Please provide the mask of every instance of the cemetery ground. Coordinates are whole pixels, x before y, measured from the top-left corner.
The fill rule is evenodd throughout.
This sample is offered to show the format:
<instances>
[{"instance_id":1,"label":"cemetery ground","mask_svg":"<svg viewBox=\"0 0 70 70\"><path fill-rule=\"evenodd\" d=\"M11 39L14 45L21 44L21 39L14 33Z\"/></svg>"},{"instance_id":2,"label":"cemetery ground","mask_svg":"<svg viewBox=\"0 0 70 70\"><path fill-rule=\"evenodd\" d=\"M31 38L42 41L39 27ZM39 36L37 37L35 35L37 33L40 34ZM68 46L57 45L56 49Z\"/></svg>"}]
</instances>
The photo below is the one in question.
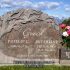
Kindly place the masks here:
<instances>
[{"instance_id":1,"label":"cemetery ground","mask_svg":"<svg viewBox=\"0 0 70 70\"><path fill-rule=\"evenodd\" d=\"M40 67L26 67L22 65L14 65L12 66L0 66L0 70L70 70L70 66L65 66L53 65L47 65Z\"/></svg>"}]
</instances>

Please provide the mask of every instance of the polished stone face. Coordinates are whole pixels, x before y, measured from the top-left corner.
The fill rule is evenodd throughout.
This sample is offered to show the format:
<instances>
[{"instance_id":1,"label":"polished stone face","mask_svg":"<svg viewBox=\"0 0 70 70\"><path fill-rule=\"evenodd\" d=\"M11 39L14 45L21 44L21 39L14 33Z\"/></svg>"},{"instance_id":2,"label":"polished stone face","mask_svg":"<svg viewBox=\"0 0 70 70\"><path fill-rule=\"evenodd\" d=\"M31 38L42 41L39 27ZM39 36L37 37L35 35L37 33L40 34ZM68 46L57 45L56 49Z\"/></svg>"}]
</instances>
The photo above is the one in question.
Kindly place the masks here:
<instances>
[{"instance_id":1,"label":"polished stone face","mask_svg":"<svg viewBox=\"0 0 70 70\"><path fill-rule=\"evenodd\" d=\"M20 58L30 58L31 60L31 58L35 59L38 58L36 59L45 58L58 58L58 50L57 49L60 45L60 41L58 32L54 29L48 26L49 25L45 22L37 22L33 24L33 23L26 24L21 26L22 27L18 30L14 30L14 29L10 32L5 35L2 39L4 43L4 48L2 49L4 54L8 55L9 56Z\"/></svg>"},{"instance_id":2,"label":"polished stone face","mask_svg":"<svg viewBox=\"0 0 70 70\"><path fill-rule=\"evenodd\" d=\"M60 39L59 31L55 29L57 28L58 30L58 26L55 27L56 24L53 22L55 22L53 18L49 17L49 16L42 13L38 11L29 10L27 13L27 10L23 11L25 10L20 10L20 14L21 12L22 14L23 15L19 16L18 17L19 13L16 13L10 16L11 18L12 16L11 20L11 22L9 18L9 22L10 21L8 25L6 26L11 25L13 25L8 27L7 27L7 31L2 33L0 36L1 36L0 45L0 50L2 50L2 53L7 56L10 57L12 57L16 59L16 58L19 59L58 59L59 57L59 52L58 48L61 47L60 43L61 37ZM30 19L27 18L28 17L28 15ZM49 19L49 23L47 22ZM28 19L24 19L26 20L23 19L26 18ZM12 20L13 18L13 22ZM5 21L4 19L3 21ZM3 33L3 37L2 35ZM9 30L10 29L12 30Z\"/></svg>"}]
</instances>

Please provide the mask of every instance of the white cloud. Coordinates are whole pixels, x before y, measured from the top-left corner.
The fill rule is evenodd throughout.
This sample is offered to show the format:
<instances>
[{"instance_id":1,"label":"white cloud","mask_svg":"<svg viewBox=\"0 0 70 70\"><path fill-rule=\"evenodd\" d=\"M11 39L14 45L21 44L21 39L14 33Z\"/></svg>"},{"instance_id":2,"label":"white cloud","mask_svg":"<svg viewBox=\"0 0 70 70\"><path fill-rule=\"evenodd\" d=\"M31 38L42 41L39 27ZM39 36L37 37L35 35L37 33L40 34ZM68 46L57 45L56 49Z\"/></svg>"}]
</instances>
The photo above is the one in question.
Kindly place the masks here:
<instances>
[{"instance_id":1,"label":"white cloud","mask_svg":"<svg viewBox=\"0 0 70 70\"><path fill-rule=\"evenodd\" d=\"M32 6L35 8L40 9L52 9L50 10L55 9L59 8L60 4L61 3L55 2L40 2Z\"/></svg>"},{"instance_id":2,"label":"white cloud","mask_svg":"<svg viewBox=\"0 0 70 70\"><path fill-rule=\"evenodd\" d=\"M55 9L59 7L60 5L60 3L56 2L47 2L47 7L50 9Z\"/></svg>"},{"instance_id":3,"label":"white cloud","mask_svg":"<svg viewBox=\"0 0 70 70\"><path fill-rule=\"evenodd\" d=\"M32 8L39 9L43 9L47 8L46 5L46 3L44 2L39 2L34 4L33 3Z\"/></svg>"},{"instance_id":4,"label":"white cloud","mask_svg":"<svg viewBox=\"0 0 70 70\"><path fill-rule=\"evenodd\" d=\"M1 7L10 7L10 5L6 4L2 4Z\"/></svg>"},{"instance_id":5,"label":"white cloud","mask_svg":"<svg viewBox=\"0 0 70 70\"><path fill-rule=\"evenodd\" d=\"M67 4L65 5L64 6L66 12L70 12L70 5Z\"/></svg>"},{"instance_id":6,"label":"white cloud","mask_svg":"<svg viewBox=\"0 0 70 70\"><path fill-rule=\"evenodd\" d=\"M10 8L12 5L11 6L12 0L3 0L0 4L0 8Z\"/></svg>"},{"instance_id":7,"label":"white cloud","mask_svg":"<svg viewBox=\"0 0 70 70\"><path fill-rule=\"evenodd\" d=\"M53 14L51 15L55 17L61 17L59 15Z\"/></svg>"},{"instance_id":8,"label":"white cloud","mask_svg":"<svg viewBox=\"0 0 70 70\"><path fill-rule=\"evenodd\" d=\"M13 0L11 0L2 0L5 2L9 2Z\"/></svg>"},{"instance_id":9,"label":"white cloud","mask_svg":"<svg viewBox=\"0 0 70 70\"><path fill-rule=\"evenodd\" d=\"M2 5L3 3L6 4L10 4L14 1L12 0L2 0Z\"/></svg>"},{"instance_id":10,"label":"white cloud","mask_svg":"<svg viewBox=\"0 0 70 70\"><path fill-rule=\"evenodd\" d=\"M60 5L60 3L56 2L51 2L45 1L47 2L38 2L37 4L33 4L33 7L41 9L40 8L42 9L44 8L51 9L55 9L59 7Z\"/></svg>"},{"instance_id":11,"label":"white cloud","mask_svg":"<svg viewBox=\"0 0 70 70\"><path fill-rule=\"evenodd\" d=\"M70 12L70 7L68 7L66 8L65 9L66 12Z\"/></svg>"},{"instance_id":12,"label":"white cloud","mask_svg":"<svg viewBox=\"0 0 70 70\"><path fill-rule=\"evenodd\" d=\"M70 7L70 5L69 4L65 4L64 7Z\"/></svg>"},{"instance_id":13,"label":"white cloud","mask_svg":"<svg viewBox=\"0 0 70 70\"><path fill-rule=\"evenodd\" d=\"M14 1L12 4L12 5L19 6L24 6L31 5L33 3L29 1L19 2Z\"/></svg>"},{"instance_id":14,"label":"white cloud","mask_svg":"<svg viewBox=\"0 0 70 70\"><path fill-rule=\"evenodd\" d=\"M41 10L44 9L55 9L59 7L60 5L60 3L56 2L51 2L47 1L43 2L37 2L35 3L28 0L22 0L24 1L17 0L13 1L15 0L4 0L2 1L3 3L1 5L2 9L4 7L15 7L13 8L18 7L23 7L28 8L41 9Z\"/></svg>"}]
</instances>

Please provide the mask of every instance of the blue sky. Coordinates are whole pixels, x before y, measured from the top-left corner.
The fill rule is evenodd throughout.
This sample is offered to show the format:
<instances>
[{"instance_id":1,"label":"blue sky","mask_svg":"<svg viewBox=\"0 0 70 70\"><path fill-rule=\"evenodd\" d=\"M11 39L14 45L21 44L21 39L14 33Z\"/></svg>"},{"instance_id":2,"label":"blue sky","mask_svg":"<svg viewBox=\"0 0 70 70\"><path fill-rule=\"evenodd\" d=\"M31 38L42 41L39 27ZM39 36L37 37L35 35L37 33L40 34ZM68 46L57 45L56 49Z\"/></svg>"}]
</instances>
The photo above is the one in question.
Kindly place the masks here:
<instances>
[{"instance_id":1,"label":"blue sky","mask_svg":"<svg viewBox=\"0 0 70 70\"><path fill-rule=\"evenodd\" d=\"M65 17L66 18L70 17L70 0L0 0L0 15L2 15L9 11L15 10L19 8L31 8L39 10L41 10L46 13L52 16L59 17L60 18Z\"/></svg>"}]
</instances>

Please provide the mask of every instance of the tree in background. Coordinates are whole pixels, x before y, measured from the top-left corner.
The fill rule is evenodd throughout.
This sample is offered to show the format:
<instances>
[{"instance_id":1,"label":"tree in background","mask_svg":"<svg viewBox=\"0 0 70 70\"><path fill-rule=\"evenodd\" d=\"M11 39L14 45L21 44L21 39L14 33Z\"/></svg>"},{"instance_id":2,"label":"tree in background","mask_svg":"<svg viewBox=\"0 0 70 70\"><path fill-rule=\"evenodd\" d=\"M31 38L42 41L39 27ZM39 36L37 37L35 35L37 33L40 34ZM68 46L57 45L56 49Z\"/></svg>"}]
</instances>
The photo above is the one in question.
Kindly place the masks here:
<instances>
[{"instance_id":1,"label":"tree in background","mask_svg":"<svg viewBox=\"0 0 70 70\"><path fill-rule=\"evenodd\" d=\"M65 19L61 22L63 23L70 26L70 18L66 19Z\"/></svg>"}]
</instances>

